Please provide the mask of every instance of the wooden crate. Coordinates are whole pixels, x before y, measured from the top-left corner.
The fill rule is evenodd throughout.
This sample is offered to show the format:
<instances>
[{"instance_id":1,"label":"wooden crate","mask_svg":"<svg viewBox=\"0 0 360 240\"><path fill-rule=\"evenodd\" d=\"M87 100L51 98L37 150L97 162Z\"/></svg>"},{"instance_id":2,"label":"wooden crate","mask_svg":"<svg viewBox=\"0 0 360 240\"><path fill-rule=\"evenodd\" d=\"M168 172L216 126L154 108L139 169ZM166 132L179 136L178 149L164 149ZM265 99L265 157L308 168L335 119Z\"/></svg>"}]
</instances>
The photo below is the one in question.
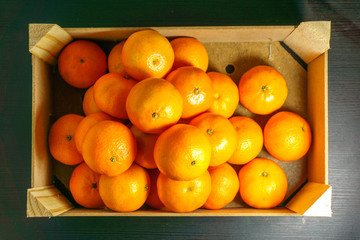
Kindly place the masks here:
<instances>
[{"instance_id":1,"label":"wooden crate","mask_svg":"<svg viewBox=\"0 0 360 240\"><path fill-rule=\"evenodd\" d=\"M29 24L29 49L32 54L33 85L32 118L32 170L31 187L28 191L27 217L62 216L304 216L331 216L331 198L332 188L328 184L328 92L327 88L328 74L328 53L330 38L330 22L322 22L303 22L297 26L265 26L249 27L245 26L225 27L156 27L152 28L170 39L179 36L192 36L203 42L209 53L209 71L225 72L226 66L233 64L235 71L228 75L237 83L244 72L254 65L265 64L275 67L287 80L289 95L282 109L297 112L308 120L312 128L313 142L308 154L301 159L293 162L281 162L273 158L264 150L258 156L272 159L282 166L288 177L289 187L284 204L280 207L268 210L248 208L237 195L234 201L221 210L207 210L202 208L190 213L175 213L151 209L145 206L137 211L128 213L115 212L108 209L87 209L76 206L66 192L73 167L66 166L53 159L49 152L47 141L49 128L56 119L67 113L83 114L81 107L81 97L85 90L72 88L62 80L56 70L57 55L65 45L74 39L87 39L95 41L107 52L119 41L126 38L134 32L145 28L62 28L55 24ZM235 114L252 117L259 121L265 120L253 115L239 104ZM54 179L61 185L61 189L54 183Z\"/></svg>"}]
</instances>

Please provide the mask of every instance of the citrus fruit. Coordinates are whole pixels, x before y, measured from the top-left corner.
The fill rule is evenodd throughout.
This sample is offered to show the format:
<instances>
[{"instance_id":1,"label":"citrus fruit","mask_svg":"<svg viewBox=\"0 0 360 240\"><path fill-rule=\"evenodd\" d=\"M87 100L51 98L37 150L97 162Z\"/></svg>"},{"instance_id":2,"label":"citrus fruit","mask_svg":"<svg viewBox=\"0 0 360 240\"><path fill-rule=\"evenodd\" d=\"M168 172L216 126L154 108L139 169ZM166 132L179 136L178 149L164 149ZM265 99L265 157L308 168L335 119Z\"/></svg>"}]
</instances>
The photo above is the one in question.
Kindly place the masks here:
<instances>
[{"instance_id":1,"label":"citrus fruit","mask_svg":"<svg viewBox=\"0 0 360 240\"><path fill-rule=\"evenodd\" d=\"M83 141L82 151L83 157L88 166L94 171L98 173L110 176L119 175L128 169L132 164L136 155L136 141L130 130L123 124L119 122L110 120L105 120L97 123L88 130Z\"/></svg>"},{"instance_id":2,"label":"citrus fruit","mask_svg":"<svg viewBox=\"0 0 360 240\"><path fill-rule=\"evenodd\" d=\"M114 120L115 122L115 119L107 114L102 112L97 112L89 115L83 118L80 122L77 127L74 135L74 139L76 147L80 154L81 152L82 154L82 146L84 138L88 130L97 123L101 121L108 120Z\"/></svg>"},{"instance_id":3,"label":"citrus fruit","mask_svg":"<svg viewBox=\"0 0 360 240\"><path fill-rule=\"evenodd\" d=\"M229 120L223 116L211 113L204 113L191 120L190 125L196 126L198 128L207 136L210 141L211 145L211 155L210 166L217 166L227 161L231 157L235 150L237 145L237 141L235 129Z\"/></svg>"},{"instance_id":4,"label":"citrus fruit","mask_svg":"<svg viewBox=\"0 0 360 240\"><path fill-rule=\"evenodd\" d=\"M207 74L210 78L212 83L213 93L213 102L208 111L217 114L221 115L227 118L231 117L234 113L239 103L239 93L237 85L233 81L230 77L224 74L217 72L208 72Z\"/></svg>"},{"instance_id":5,"label":"citrus fruit","mask_svg":"<svg viewBox=\"0 0 360 240\"><path fill-rule=\"evenodd\" d=\"M103 201L107 207L115 211L126 212L136 211L143 206L148 196L150 189L150 179L148 174L146 170L134 163L131 167L124 172L116 176L112 176L101 175L99 183L99 189L100 195Z\"/></svg>"},{"instance_id":6,"label":"citrus fruit","mask_svg":"<svg viewBox=\"0 0 360 240\"><path fill-rule=\"evenodd\" d=\"M60 53L58 59L58 68L60 76L69 84L74 87L81 88L87 88L94 84L97 79L101 76L106 73L107 69L107 60L106 55L102 49L95 43L91 41L87 40L76 40L67 45Z\"/></svg>"},{"instance_id":7,"label":"citrus fruit","mask_svg":"<svg viewBox=\"0 0 360 240\"><path fill-rule=\"evenodd\" d=\"M211 144L208 138L201 130L194 126L183 124L176 124L160 134L155 144L154 151L154 156L155 162L161 172L170 178L177 180L190 180L200 176L201 174L205 172L209 165L211 157Z\"/></svg>"},{"instance_id":8,"label":"citrus fruit","mask_svg":"<svg viewBox=\"0 0 360 240\"><path fill-rule=\"evenodd\" d=\"M169 82L163 79L155 78L150 78L137 83L129 92L126 102L126 110L129 118L133 125L134 125L140 130L147 133L159 133L171 126L177 123L181 116L183 107L183 100L178 90Z\"/></svg>"},{"instance_id":9,"label":"citrus fruit","mask_svg":"<svg viewBox=\"0 0 360 240\"><path fill-rule=\"evenodd\" d=\"M264 145L268 152L275 158L279 160L286 161L294 161L299 159L305 155L308 151L311 145L312 139L312 135L310 126L306 120L299 115L295 113L286 111L282 111L277 113L270 118L266 124L264 128Z\"/></svg>"},{"instance_id":10,"label":"citrus fruit","mask_svg":"<svg viewBox=\"0 0 360 240\"><path fill-rule=\"evenodd\" d=\"M240 184L239 190L241 197L246 204L252 207L257 208L262 208L266 209L276 207L283 201L285 196L287 192L287 178L285 173L281 167L278 164L271 160L262 158L256 158L251 161L243 166L240 170L238 175Z\"/></svg>"},{"instance_id":11,"label":"citrus fruit","mask_svg":"<svg viewBox=\"0 0 360 240\"><path fill-rule=\"evenodd\" d=\"M115 72L119 73L126 74L122 62L122 49L125 42L125 40L123 40L115 45L111 50L108 56L108 68L109 72Z\"/></svg>"},{"instance_id":12,"label":"citrus fruit","mask_svg":"<svg viewBox=\"0 0 360 240\"><path fill-rule=\"evenodd\" d=\"M147 205L155 209L164 209L165 207L163 203L161 201L158 195L157 186L157 180L160 173L160 172L157 168L155 169L151 169L147 170L150 178L150 181L151 185L149 194L147 199L146 202Z\"/></svg>"},{"instance_id":13,"label":"citrus fruit","mask_svg":"<svg viewBox=\"0 0 360 240\"><path fill-rule=\"evenodd\" d=\"M77 127L84 117L76 114L66 114L55 121L51 127L49 132L48 139L48 143L50 152L53 157L57 160L67 165L75 165L80 163L84 160L81 155L78 151L74 139L74 135Z\"/></svg>"},{"instance_id":14,"label":"citrus fruit","mask_svg":"<svg viewBox=\"0 0 360 240\"><path fill-rule=\"evenodd\" d=\"M128 117L125 106L127 97L131 89L131 88L138 82L128 77L126 74L114 73L108 73L99 78L94 85L94 98L95 102L99 109L108 114L114 117L122 119L127 119Z\"/></svg>"},{"instance_id":15,"label":"citrus fruit","mask_svg":"<svg viewBox=\"0 0 360 240\"><path fill-rule=\"evenodd\" d=\"M147 78L162 78L171 70L174 60L174 52L168 39L156 31L152 30L142 30L131 34L125 42L122 51L122 63L126 72L132 77L137 80L140 81Z\"/></svg>"},{"instance_id":16,"label":"citrus fruit","mask_svg":"<svg viewBox=\"0 0 360 240\"><path fill-rule=\"evenodd\" d=\"M188 37L179 37L174 39L170 42L172 47L174 51L175 57L173 66L173 70L183 66L192 66L197 67L201 69L205 72L207 71L208 65L209 60L207 51L203 44L198 40L194 38Z\"/></svg>"},{"instance_id":17,"label":"citrus fruit","mask_svg":"<svg viewBox=\"0 0 360 240\"><path fill-rule=\"evenodd\" d=\"M75 201L82 206L88 208L102 208L105 206L100 196L99 191L98 185L99 185L100 174L94 172L87 166L85 162L83 162L76 167L73 171L70 179L69 186L72 195Z\"/></svg>"},{"instance_id":18,"label":"citrus fruit","mask_svg":"<svg viewBox=\"0 0 360 240\"><path fill-rule=\"evenodd\" d=\"M211 192L204 206L205 208L210 209L220 209L224 207L232 201L235 197L239 190L239 181L238 176L235 170L228 163L224 163L220 165L215 167L209 167L208 171L211 177Z\"/></svg>"},{"instance_id":19,"label":"citrus fruit","mask_svg":"<svg viewBox=\"0 0 360 240\"><path fill-rule=\"evenodd\" d=\"M170 81L179 91L183 99L183 109L182 118L190 118L195 116L209 109L213 101L213 90L211 84L211 80L204 71L199 68L190 66L184 66L186 67L181 67L171 72L166 78L166 80Z\"/></svg>"},{"instance_id":20,"label":"citrus fruit","mask_svg":"<svg viewBox=\"0 0 360 240\"><path fill-rule=\"evenodd\" d=\"M86 91L83 98L83 104L82 102L83 111L85 115L89 115L89 114L97 112L101 112L101 111L97 106L95 102L95 100L93 94L93 85L86 90Z\"/></svg>"},{"instance_id":21,"label":"citrus fruit","mask_svg":"<svg viewBox=\"0 0 360 240\"><path fill-rule=\"evenodd\" d=\"M154 160L153 151L154 153L154 147L159 134L151 134L145 133L141 131L134 126L133 125L130 129L134 136L136 140L137 146L137 154L135 160L136 163L143 167L147 169L152 169L157 168L156 164Z\"/></svg>"},{"instance_id":22,"label":"citrus fruit","mask_svg":"<svg viewBox=\"0 0 360 240\"><path fill-rule=\"evenodd\" d=\"M157 183L158 193L160 199L167 209L174 212L191 212L203 206L210 194L211 188L211 178L209 173L207 170L198 177L192 180L186 181L179 181L172 179L161 173L159 174Z\"/></svg>"},{"instance_id":23,"label":"citrus fruit","mask_svg":"<svg viewBox=\"0 0 360 240\"><path fill-rule=\"evenodd\" d=\"M258 156L261 151L263 147L263 133L261 127L252 119L248 117L242 116L235 116L229 119L235 129L237 138L237 145L236 149L231 157L228 161L229 163L234 164L241 165L246 163Z\"/></svg>"},{"instance_id":24,"label":"citrus fruit","mask_svg":"<svg viewBox=\"0 0 360 240\"><path fill-rule=\"evenodd\" d=\"M277 70L272 67L263 65L259 65L252 68L243 74L240 80L238 85L239 91L239 99L241 104L247 109L253 113L257 114L266 115L271 113L279 109L284 104L288 94L288 90L286 82L284 78Z\"/></svg>"}]
</instances>

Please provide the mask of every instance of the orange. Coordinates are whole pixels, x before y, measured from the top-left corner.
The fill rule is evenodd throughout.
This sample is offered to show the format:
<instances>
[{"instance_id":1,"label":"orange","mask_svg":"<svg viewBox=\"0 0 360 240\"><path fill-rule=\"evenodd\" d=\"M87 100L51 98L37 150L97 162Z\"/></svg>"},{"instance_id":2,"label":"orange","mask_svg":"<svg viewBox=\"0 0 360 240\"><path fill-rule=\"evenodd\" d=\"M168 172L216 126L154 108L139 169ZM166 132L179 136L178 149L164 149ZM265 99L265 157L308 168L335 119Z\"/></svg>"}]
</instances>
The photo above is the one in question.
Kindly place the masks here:
<instances>
[{"instance_id":1,"label":"orange","mask_svg":"<svg viewBox=\"0 0 360 240\"><path fill-rule=\"evenodd\" d=\"M183 100L178 90L169 82L163 79L155 78L149 78L136 84L131 90L126 101L126 109L129 118L133 125L134 125L140 130L147 133L159 133L171 126L177 123L181 116L183 107Z\"/></svg>"},{"instance_id":2,"label":"orange","mask_svg":"<svg viewBox=\"0 0 360 240\"><path fill-rule=\"evenodd\" d=\"M186 67L181 67L171 72L166 78L169 81L178 89L183 99L183 109L182 118L190 118L195 116L209 109L213 101L213 90L211 85L211 81L207 74L202 70L196 67L188 66L184 66Z\"/></svg>"},{"instance_id":3,"label":"orange","mask_svg":"<svg viewBox=\"0 0 360 240\"><path fill-rule=\"evenodd\" d=\"M69 84L74 87L79 88L87 88L94 84L97 79L101 76L106 73L107 69L107 59L106 55L102 49L95 43L91 41L87 40L76 40L67 45L60 53L58 59L58 68L60 76Z\"/></svg>"},{"instance_id":4,"label":"orange","mask_svg":"<svg viewBox=\"0 0 360 240\"><path fill-rule=\"evenodd\" d=\"M143 167L147 169L152 169L157 168L153 155L155 143L159 135L160 134L151 134L145 133L141 131L134 126L133 125L130 129L134 136L136 140L137 144L137 154L135 160L136 163Z\"/></svg>"},{"instance_id":5,"label":"orange","mask_svg":"<svg viewBox=\"0 0 360 240\"><path fill-rule=\"evenodd\" d=\"M220 209L224 207L232 201L233 201L235 197L239 190L239 181L238 176L235 170L228 163L224 163L215 167L210 167L208 170L210 174L211 178L211 192L204 206L205 208L210 209Z\"/></svg>"},{"instance_id":6,"label":"orange","mask_svg":"<svg viewBox=\"0 0 360 240\"><path fill-rule=\"evenodd\" d=\"M51 127L49 132L48 139L49 149L52 156L57 160L67 165L75 165L80 163L84 160L81 155L78 151L74 139L74 135L77 127L84 117L76 114L66 114L55 121Z\"/></svg>"},{"instance_id":7,"label":"orange","mask_svg":"<svg viewBox=\"0 0 360 240\"><path fill-rule=\"evenodd\" d=\"M261 151L263 147L263 133L261 128L257 122L252 119L248 117L242 116L237 116L230 118L230 121L234 127L236 132L237 138L237 145L236 149L231 157L228 161L229 163L234 164L240 165L245 164L253 159L258 156Z\"/></svg>"},{"instance_id":8,"label":"orange","mask_svg":"<svg viewBox=\"0 0 360 240\"><path fill-rule=\"evenodd\" d=\"M150 179L148 174L146 170L134 163L129 169L119 175L110 177L111 176L101 175L99 183L99 189L100 195L106 206L111 209L115 211L126 212L136 211L143 206L148 196L150 189Z\"/></svg>"},{"instance_id":9,"label":"orange","mask_svg":"<svg viewBox=\"0 0 360 240\"><path fill-rule=\"evenodd\" d=\"M211 190L211 178L209 172L205 171L198 177L192 180L186 181L180 181L174 180L168 177L161 173L159 174L157 184L159 198L166 208L173 212L191 212L203 206L210 194Z\"/></svg>"},{"instance_id":10,"label":"orange","mask_svg":"<svg viewBox=\"0 0 360 240\"><path fill-rule=\"evenodd\" d=\"M150 179L151 184L150 191L148 197L146 201L146 204L153 208L158 209L164 209L165 207L163 203L161 201L158 195L157 184L157 180L160 173L161 172L157 169L149 169L148 172Z\"/></svg>"},{"instance_id":11,"label":"orange","mask_svg":"<svg viewBox=\"0 0 360 240\"><path fill-rule=\"evenodd\" d=\"M125 105L126 103L126 99L131 89L137 82L126 75L113 72L115 73L108 73L99 78L94 85L94 99L97 106L104 112L114 117L122 119L126 119L128 118Z\"/></svg>"},{"instance_id":12,"label":"orange","mask_svg":"<svg viewBox=\"0 0 360 240\"><path fill-rule=\"evenodd\" d=\"M83 107L83 111L85 115L89 115L89 114L97 112L101 112L101 111L97 106L95 102L95 100L93 94L93 86L91 86L91 87L87 89L84 95L82 106Z\"/></svg>"},{"instance_id":13,"label":"orange","mask_svg":"<svg viewBox=\"0 0 360 240\"><path fill-rule=\"evenodd\" d=\"M229 120L223 116L211 113L203 113L192 120L189 124L197 127L209 138L211 145L212 154L211 155L210 166L217 166L227 161L231 157L235 150L237 145L237 141L235 129Z\"/></svg>"},{"instance_id":14,"label":"orange","mask_svg":"<svg viewBox=\"0 0 360 240\"><path fill-rule=\"evenodd\" d=\"M212 83L213 93L213 102L208 111L217 114L221 115L227 118L231 117L234 113L239 103L239 94L238 87L230 77L224 74L217 72L208 72L207 74L210 78Z\"/></svg>"},{"instance_id":15,"label":"orange","mask_svg":"<svg viewBox=\"0 0 360 240\"><path fill-rule=\"evenodd\" d=\"M205 72L207 71L208 65L209 60L207 51L203 44L198 40L194 38L188 37L181 37L173 39L170 43L174 51L175 57L173 66L173 70L183 66L192 66L197 67L201 69Z\"/></svg>"},{"instance_id":16,"label":"orange","mask_svg":"<svg viewBox=\"0 0 360 240\"><path fill-rule=\"evenodd\" d=\"M101 208L105 207L105 206L100 196L98 187L99 185L100 174L98 174L93 171L87 166L85 162L83 162L74 169L71 176L69 184L70 190L73 197L76 202L82 206L88 208Z\"/></svg>"},{"instance_id":17,"label":"orange","mask_svg":"<svg viewBox=\"0 0 360 240\"><path fill-rule=\"evenodd\" d=\"M284 104L288 94L288 90L286 82L284 78L277 70L272 67L263 65L260 65L252 68L243 74L239 82L238 89L239 87L239 95L240 103L246 108L253 113L257 114L266 115L271 113L279 109Z\"/></svg>"},{"instance_id":18,"label":"orange","mask_svg":"<svg viewBox=\"0 0 360 240\"><path fill-rule=\"evenodd\" d=\"M252 207L257 208L262 208L266 209L276 207L283 201L285 196L287 192L287 178L285 173L281 167L278 164L271 160L262 158L255 158L241 168L238 175L240 184L239 190L241 197L246 204Z\"/></svg>"},{"instance_id":19,"label":"orange","mask_svg":"<svg viewBox=\"0 0 360 240\"><path fill-rule=\"evenodd\" d=\"M126 72L135 79L139 81L148 78L162 78L171 70L174 60L174 52L170 43L166 37L153 30L143 30L131 34L125 42L122 51L122 63Z\"/></svg>"},{"instance_id":20,"label":"orange","mask_svg":"<svg viewBox=\"0 0 360 240\"><path fill-rule=\"evenodd\" d=\"M119 175L128 169L132 164L136 155L136 141L130 130L123 124L116 121L104 120L91 127L87 132L83 141L82 151L83 157L88 166L94 171L98 173L110 176Z\"/></svg>"},{"instance_id":21,"label":"orange","mask_svg":"<svg viewBox=\"0 0 360 240\"><path fill-rule=\"evenodd\" d=\"M211 157L211 144L208 138L201 130L194 126L183 124L176 124L160 134L155 144L154 153L154 159L160 171L168 177L177 180L191 180L197 178L206 171L209 165Z\"/></svg>"},{"instance_id":22,"label":"orange","mask_svg":"<svg viewBox=\"0 0 360 240\"><path fill-rule=\"evenodd\" d=\"M266 124L264 128L264 145L268 152L275 158L279 160L286 161L294 161L299 159L303 157L308 151L311 145L312 139L312 135L310 126L306 120L299 115L295 113L286 111L282 111L277 113L270 118Z\"/></svg>"},{"instance_id":23,"label":"orange","mask_svg":"<svg viewBox=\"0 0 360 240\"><path fill-rule=\"evenodd\" d=\"M115 72L119 73L126 74L122 62L122 49L125 42L125 40L123 40L115 45L111 50L108 56L108 68L109 72Z\"/></svg>"},{"instance_id":24,"label":"orange","mask_svg":"<svg viewBox=\"0 0 360 240\"><path fill-rule=\"evenodd\" d=\"M82 146L84 138L88 130L97 123L101 121L108 120L115 120L114 118L102 112L97 112L92 114L91 114L82 119L80 123L79 123L74 135L74 139L77 150L81 153L82 153Z\"/></svg>"}]
</instances>

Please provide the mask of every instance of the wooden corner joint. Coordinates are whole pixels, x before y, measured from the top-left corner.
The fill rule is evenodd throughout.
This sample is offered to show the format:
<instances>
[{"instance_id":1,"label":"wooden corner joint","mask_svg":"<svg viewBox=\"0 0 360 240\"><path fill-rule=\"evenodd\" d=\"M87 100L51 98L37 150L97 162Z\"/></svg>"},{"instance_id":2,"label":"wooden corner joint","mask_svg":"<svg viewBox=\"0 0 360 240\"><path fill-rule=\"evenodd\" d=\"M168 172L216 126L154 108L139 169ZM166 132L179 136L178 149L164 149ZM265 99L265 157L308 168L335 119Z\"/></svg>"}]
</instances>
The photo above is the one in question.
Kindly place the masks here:
<instances>
[{"instance_id":1,"label":"wooden corner joint","mask_svg":"<svg viewBox=\"0 0 360 240\"><path fill-rule=\"evenodd\" d=\"M36 42L34 46L30 46L30 52L37 57L50 64L55 65L57 60L57 56L63 47L71 41L73 40L72 36L66 31L58 25L54 24L49 30L46 23L42 29L41 26L30 25L29 30L29 42L33 41L32 37L41 34L41 38ZM47 31L43 33L42 31Z\"/></svg>"},{"instance_id":2,"label":"wooden corner joint","mask_svg":"<svg viewBox=\"0 0 360 240\"><path fill-rule=\"evenodd\" d=\"M73 204L64 196L62 194L55 186L51 185L50 186L40 187L28 189L27 194L27 217L50 217L57 216L73 208L74 208Z\"/></svg>"},{"instance_id":3,"label":"wooden corner joint","mask_svg":"<svg viewBox=\"0 0 360 240\"><path fill-rule=\"evenodd\" d=\"M331 21L310 21L308 22L302 22L283 42L292 49L301 59L307 63L309 63L314 59L325 52L330 49Z\"/></svg>"}]
</instances>

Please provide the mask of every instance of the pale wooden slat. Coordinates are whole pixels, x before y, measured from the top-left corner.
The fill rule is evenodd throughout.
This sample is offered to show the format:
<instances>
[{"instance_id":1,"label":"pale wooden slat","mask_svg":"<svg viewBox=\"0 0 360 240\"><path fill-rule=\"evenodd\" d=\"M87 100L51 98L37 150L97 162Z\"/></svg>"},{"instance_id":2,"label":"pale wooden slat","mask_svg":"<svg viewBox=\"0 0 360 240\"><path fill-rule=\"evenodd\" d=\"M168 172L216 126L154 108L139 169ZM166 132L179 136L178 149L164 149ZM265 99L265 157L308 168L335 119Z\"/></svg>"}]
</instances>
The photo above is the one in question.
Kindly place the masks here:
<instances>
[{"instance_id":1,"label":"pale wooden slat","mask_svg":"<svg viewBox=\"0 0 360 240\"><path fill-rule=\"evenodd\" d=\"M32 155L31 187L37 187L46 186L52 184L52 163L48 148L47 138L49 126L49 120L51 104L50 98L51 100L50 81L50 67L45 62L33 55L32 58L33 75L32 98L32 145L31 149Z\"/></svg>"},{"instance_id":2,"label":"pale wooden slat","mask_svg":"<svg viewBox=\"0 0 360 240\"><path fill-rule=\"evenodd\" d=\"M56 216L69 210L74 207L61 193L56 187L52 186L44 186L46 187L41 187L28 189L27 204L27 217L49 217Z\"/></svg>"},{"instance_id":3,"label":"pale wooden slat","mask_svg":"<svg viewBox=\"0 0 360 240\"><path fill-rule=\"evenodd\" d=\"M309 181L328 184L328 54L326 52L308 64L308 104L307 108L308 114L308 118L307 118L312 129L313 139L311 147L308 154L308 175Z\"/></svg>"},{"instance_id":4,"label":"pale wooden slat","mask_svg":"<svg viewBox=\"0 0 360 240\"><path fill-rule=\"evenodd\" d=\"M283 42L292 49L304 62L309 63L314 59L326 51L330 48L330 36L331 22L327 21L317 21L313 22L302 22Z\"/></svg>"},{"instance_id":5,"label":"pale wooden slat","mask_svg":"<svg viewBox=\"0 0 360 240\"><path fill-rule=\"evenodd\" d=\"M167 211L164 211L149 209L138 210L134 212L116 212L111 210L105 209L91 209L76 208L66 212L60 216L136 216L169 217L189 217L216 216L220 217L237 216L302 216L288 209L281 207L283 208L265 209L241 208L226 208L218 210L214 210L198 209L193 212L185 213L175 213Z\"/></svg>"},{"instance_id":6,"label":"pale wooden slat","mask_svg":"<svg viewBox=\"0 0 360 240\"><path fill-rule=\"evenodd\" d=\"M282 41L294 30L295 26L271 26L243 27L239 26L233 27L162 27L140 28L67 28L63 28L74 38L83 38L97 40L119 41L126 38L136 31L147 29L152 29L157 31L167 37L171 38L181 36L189 36L197 38L200 42L261 42Z\"/></svg>"}]
</instances>

